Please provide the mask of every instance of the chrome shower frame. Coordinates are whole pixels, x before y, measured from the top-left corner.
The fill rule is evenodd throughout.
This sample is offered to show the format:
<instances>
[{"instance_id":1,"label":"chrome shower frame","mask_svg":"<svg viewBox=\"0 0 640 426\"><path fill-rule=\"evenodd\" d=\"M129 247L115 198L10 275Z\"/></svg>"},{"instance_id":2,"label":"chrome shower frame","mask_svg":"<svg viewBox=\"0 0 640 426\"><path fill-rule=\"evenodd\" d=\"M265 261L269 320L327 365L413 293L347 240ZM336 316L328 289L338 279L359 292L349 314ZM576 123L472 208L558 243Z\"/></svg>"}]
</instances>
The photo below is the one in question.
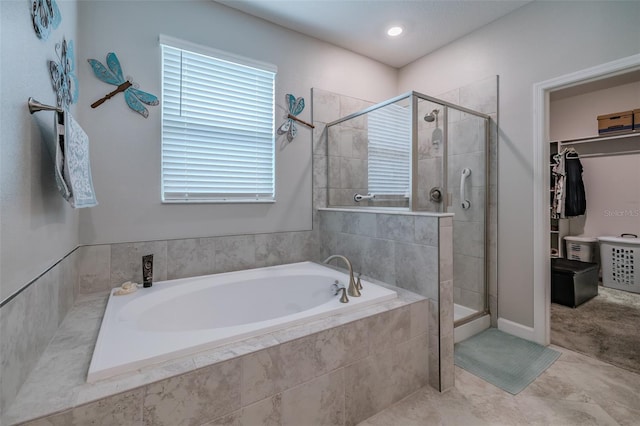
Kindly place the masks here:
<instances>
[{"instance_id":1,"label":"chrome shower frame","mask_svg":"<svg viewBox=\"0 0 640 426\"><path fill-rule=\"evenodd\" d=\"M454 328L490 314L489 273L490 268L489 257L490 250L489 237L490 233L489 220L490 216L487 211L490 205L489 201L490 191L490 139L491 119L489 115L440 99L414 91L410 91L397 96L331 122L326 125L327 130L333 126L366 114L370 112L398 102L407 99L409 100L409 110L411 118L411 152L410 181L411 185L408 211L414 212L419 211L417 207L418 193L418 103L420 99L439 105L443 126L443 149L442 174L444 201L441 205L442 212L446 212L452 202L447 180L448 172L448 122L449 108L480 118L484 121L485 140L484 145L484 163L485 168L484 179L485 188L483 217L484 229L484 309L478 312L460 319L454 322ZM403 210L407 208L397 208Z\"/></svg>"}]
</instances>

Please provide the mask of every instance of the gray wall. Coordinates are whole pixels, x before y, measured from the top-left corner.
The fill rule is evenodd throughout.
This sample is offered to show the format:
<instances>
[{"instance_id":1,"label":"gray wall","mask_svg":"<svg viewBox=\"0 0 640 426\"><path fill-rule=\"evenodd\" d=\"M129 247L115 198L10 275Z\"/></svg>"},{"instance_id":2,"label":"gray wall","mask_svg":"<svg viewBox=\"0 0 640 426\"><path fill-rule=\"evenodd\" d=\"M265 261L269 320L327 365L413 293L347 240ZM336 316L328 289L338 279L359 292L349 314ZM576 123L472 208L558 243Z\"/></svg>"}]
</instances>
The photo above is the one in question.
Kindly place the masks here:
<instances>
[{"instance_id":1,"label":"gray wall","mask_svg":"<svg viewBox=\"0 0 640 426\"><path fill-rule=\"evenodd\" d=\"M500 95L499 99L500 121L499 146L500 151L498 209L500 224L498 239L498 276L500 301L499 308L500 317L528 327L533 327L533 233L543 231L533 229L532 196L533 185L532 126L533 84L545 80L640 52L640 34L637 29L640 18L640 2L571 2L534 2L401 69L399 75L399 90L416 90L426 93L441 93L477 80L479 76L500 75Z\"/></svg>"},{"instance_id":2,"label":"gray wall","mask_svg":"<svg viewBox=\"0 0 640 426\"><path fill-rule=\"evenodd\" d=\"M50 112L40 112L30 116L27 107L27 99L31 97L54 106L56 102L46 60L57 60L55 44L62 41L64 35L68 41L73 40L77 48L81 44L76 29L76 2L58 1L62 17L61 25L57 30L53 30L46 42L36 37L31 20L29 1L0 1L0 91L1 95L0 112L0 224L0 302L55 263L77 246L79 240L78 215L60 195L56 189L51 158L43 141L52 139L54 115Z\"/></svg>"},{"instance_id":3,"label":"gray wall","mask_svg":"<svg viewBox=\"0 0 640 426\"><path fill-rule=\"evenodd\" d=\"M297 138L290 144L283 135L276 139L276 204L204 204L192 205L160 204L160 107L151 107L147 121L129 110L122 99L116 97L94 110L87 106L110 88L95 78L87 64L80 65L79 76L83 86L78 112L86 131L91 136L94 181L101 205L81 213L80 237L84 244L99 244L305 230L311 230L311 131L299 124ZM160 51L157 38L160 33L274 64L279 68L276 83L276 128L285 119L285 94L289 93L306 98L307 106L299 117L310 122L310 88L315 85L374 100L382 100L395 94L397 70L367 58L285 29L211 1L138 1L134 2L80 2L79 11L81 18L79 30L85 40L79 51L79 57L103 59L108 51L117 52L125 72L131 74L144 90L160 95Z\"/></svg>"}]
</instances>

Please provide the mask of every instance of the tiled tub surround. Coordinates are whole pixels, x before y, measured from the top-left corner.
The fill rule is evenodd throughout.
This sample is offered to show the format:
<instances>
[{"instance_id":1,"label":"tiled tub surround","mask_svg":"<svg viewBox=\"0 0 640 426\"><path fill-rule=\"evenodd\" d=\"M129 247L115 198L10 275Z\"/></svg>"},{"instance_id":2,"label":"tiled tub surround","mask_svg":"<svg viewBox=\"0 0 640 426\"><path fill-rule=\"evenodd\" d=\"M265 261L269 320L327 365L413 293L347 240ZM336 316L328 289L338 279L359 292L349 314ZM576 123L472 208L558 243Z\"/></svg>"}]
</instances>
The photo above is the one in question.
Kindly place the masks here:
<instances>
[{"instance_id":1,"label":"tiled tub surround","mask_svg":"<svg viewBox=\"0 0 640 426\"><path fill-rule=\"evenodd\" d=\"M158 281L218 273L311 260L317 260L318 246L314 243L312 231L289 232L168 240L86 246L81 248L79 268L79 281L80 291L84 293L109 290L127 281L142 282L141 259L143 255L154 254L154 280Z\"/></svg>"},{"instance_id":2,"label":"tiled tub surround","mask_svg":"<svg viewBox=\"0 0 640 426\"><path fill-rule=\"evenodd\" d=\"M0 413L4 413L15 398L21 386L42 355L57 329L74 302L78 293L77 282L77 266L79 251L74 250L58 262L0 308Z\"/></svg>"},{"instance_id":3,"label":"tiled tub surround","mask_svg":"<svg viewBox=\"0 0 640 426\"><path fill-rule=\"evenodd\" d=\"M318 210L321 247L321 257L333 253L342 253L352 261L354 270L396 286L417 293L429 299L431 316L429 320L430 352L429 356L430 386L443 391L453 386L453 347L454 343L453 328L453 256L452 251L453 225L452 214L445 214L395 211L391 214L383 210L340 209L331 208Z\"/></svg>"},{"instance_id":4,"label":"tiled tub surround","mask_svg":"<svg viewBox=\"0 0 640 426\"><path fill-rule=\"evenodd\" d=\"M4 413L15 398L23 383L35 365L78 294L105 291L129 281L141 282L141 259L143 255L154 253L154 280L160 280L186 277L317 259L318 250L311 231L256 234L97 245L78 247L58 262L0 308L0 412Z\"/></svg>"},{"instance_id":5,"label":"tiled tub surround","mask_svg":"<svg viewBox=\"0 0 640 426\"><path fill-rule=\"evenodd\" d=\"M85 383L86 373L108 295L104 292L80 296L4 418L6 424L25 422L30 425L77 425L84 424L121 425L236 424L321 424L354 425L427 384L429 374L427 366L429 302L421 296L395 288L398 293L397 299L225 346L140 370L133 374L111 378L94 384Z\"/></svg>"}]
</instances>

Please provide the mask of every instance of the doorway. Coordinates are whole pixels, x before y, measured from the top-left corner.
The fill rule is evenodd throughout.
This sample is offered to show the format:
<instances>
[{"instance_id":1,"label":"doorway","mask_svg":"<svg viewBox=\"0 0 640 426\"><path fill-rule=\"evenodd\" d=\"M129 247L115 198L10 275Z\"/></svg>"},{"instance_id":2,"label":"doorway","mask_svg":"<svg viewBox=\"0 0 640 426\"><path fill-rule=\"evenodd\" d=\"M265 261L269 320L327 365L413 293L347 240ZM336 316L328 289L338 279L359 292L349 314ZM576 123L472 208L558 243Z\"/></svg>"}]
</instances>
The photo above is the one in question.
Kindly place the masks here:
<instances>
[{"instance_id":1,"label":"doorway","mask_svg":"<svg viewBox=\"0 0 640 426\"><path fill-rule=\"evenodd\" d=\"M549 253L551 228L549 216L549 197L550 179L549 175L550 141L549 121L550 103L550 94L553 92L640 70L640 55L634 55L629 57L549 80L534 85L534 200L534 268L534 340L540 344L547 345L551 343L550 312L551 301L550 280L550 273L551 263Z\"/></svg>"}]
</instances>

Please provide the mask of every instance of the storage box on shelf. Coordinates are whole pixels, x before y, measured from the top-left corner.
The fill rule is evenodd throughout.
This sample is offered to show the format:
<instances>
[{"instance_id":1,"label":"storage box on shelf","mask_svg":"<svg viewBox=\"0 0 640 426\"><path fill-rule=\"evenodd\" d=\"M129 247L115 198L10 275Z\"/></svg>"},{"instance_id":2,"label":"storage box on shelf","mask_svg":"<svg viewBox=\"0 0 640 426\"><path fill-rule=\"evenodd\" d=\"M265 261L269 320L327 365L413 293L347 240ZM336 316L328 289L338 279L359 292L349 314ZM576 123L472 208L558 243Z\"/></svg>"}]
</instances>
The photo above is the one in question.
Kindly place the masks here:
<instances>
[{"instance_id":1,"label":"storage box on shelf","mask_svg":"<svg viewBox=\"0 0 640 426\"><path fill-rule=\"evenodd\" d=\"M631 132L634 128L634 111L628 110L630 111L626 111L597 116L598 124L598 131L599 135L605 135L623 133Z\"/></svg>"}]
</instances>

